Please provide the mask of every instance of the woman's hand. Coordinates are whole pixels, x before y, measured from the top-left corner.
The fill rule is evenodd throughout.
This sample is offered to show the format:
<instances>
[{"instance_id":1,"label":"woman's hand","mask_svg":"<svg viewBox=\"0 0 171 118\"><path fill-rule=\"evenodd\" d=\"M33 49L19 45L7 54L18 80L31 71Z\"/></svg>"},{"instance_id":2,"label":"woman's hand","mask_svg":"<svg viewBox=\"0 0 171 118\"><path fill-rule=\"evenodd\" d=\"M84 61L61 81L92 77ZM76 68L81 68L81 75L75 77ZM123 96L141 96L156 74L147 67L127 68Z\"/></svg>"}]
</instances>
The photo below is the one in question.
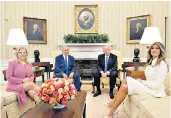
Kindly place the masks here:
<instances>
[{"instance_id":1,"label":"woman's hand","mask_svg":"<svg viewBox=\"0 0 171 118\"><path fill-rule=\"evenodd\" d=\"M142 80L139 78L135 80L139 81L141 84Z\"/></svg>"},{"instance_id":2,"label":"woman's hand","mask_svg":"<svg viewBox=\"0 0 171 118\"><path fill-rule=\"evenodd\" d=\"M66 79L68 79L68 76L64 73L62 73L63 77Z\"/></svg>"},{"instance_id":3,"label":"woman's hand","mask_svg":"<svg viewBox=\"0 0 171 118\"><path fill-rule=\"evenodd\" d=\"M26 83L30 81L30 78L24 78L23 81L23 83Z\"/></svg>"},{"instance_id":4,"label":"woman's hand","mask_svg":"<svg viewBox=\"0 0 171 118\"><path fill-rule=\"evenodd\" d=\"M71 74L70 72L69 79L72 79L74 75L73 71Z\"/></svg>"}]
</instances>

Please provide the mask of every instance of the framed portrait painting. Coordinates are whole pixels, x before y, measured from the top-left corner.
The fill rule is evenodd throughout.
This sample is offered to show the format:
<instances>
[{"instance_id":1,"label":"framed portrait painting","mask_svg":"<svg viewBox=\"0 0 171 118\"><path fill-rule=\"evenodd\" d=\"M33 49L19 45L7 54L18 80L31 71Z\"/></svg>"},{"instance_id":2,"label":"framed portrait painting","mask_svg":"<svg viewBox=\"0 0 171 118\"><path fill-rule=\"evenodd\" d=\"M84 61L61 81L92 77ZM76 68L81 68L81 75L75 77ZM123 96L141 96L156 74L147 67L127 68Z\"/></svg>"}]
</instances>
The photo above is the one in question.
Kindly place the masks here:
<instances>
[{"instance_id":1,"label":"framed portrait painting","mask_svg":"<svg viewBox=\"0 0 171 118\"><path fill-rule=\"evenodd\" d=\"M145 15L141 16L131 17L127 18L127 43L130 44L135 44L139 43L143 34L145 27L147 27L151 26L151 15Z\"/></svg>"},{"instance_id":2,"label":"framed portrait painting","mask_svg":"<svg viewBox=\"0 0 171 118\"><path fill-rule=\"evenodd\" d=\"M75 17L74 15L75 21L75 33L98 33L98 5L75 5Z\"/></svg>"},{"instance_id":3,"label":"framed portrait painting","mask_svg":"<svg viewBox=\"0 0 171 118\"><path fill-rule=\"evenodd\" d=\"M47 44L47 21L46 19L42 19L34 18L23 17L24 29L25 34L30 45L31 44Z\"/></svg>"}]
</instances>

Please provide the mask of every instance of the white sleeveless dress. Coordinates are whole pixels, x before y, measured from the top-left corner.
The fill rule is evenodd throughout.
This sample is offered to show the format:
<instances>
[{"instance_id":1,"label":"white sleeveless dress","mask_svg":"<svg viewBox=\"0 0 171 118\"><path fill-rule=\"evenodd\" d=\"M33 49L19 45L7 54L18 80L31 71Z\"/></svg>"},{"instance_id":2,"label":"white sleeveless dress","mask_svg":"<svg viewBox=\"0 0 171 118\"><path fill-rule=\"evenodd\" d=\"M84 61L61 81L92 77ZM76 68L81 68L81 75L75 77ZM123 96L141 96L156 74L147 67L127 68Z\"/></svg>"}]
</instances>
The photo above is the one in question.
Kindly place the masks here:
<instances>
[{"instance_id":1,"label":"white sleeveless dress","mask_svg":"<svg viewBox=\"0 0 171 118\"><path fill-rule=\"evenodd\" d=\"M161 61L160 65L154 66L155 67L151 66L151 65L146 67L145 72L146 80L139 81L133 78L128 76L126 79L127 79L128 91L128 95L139 94L147 93L156 97L162 97L166 96L166 94L164 90L165 89L164 86L164 81L166 74L168 70L167 68L167 64L163 61ZM157 58L152 61L152 64L153 66L157 60Z\"/></svg>"}]
</instances>

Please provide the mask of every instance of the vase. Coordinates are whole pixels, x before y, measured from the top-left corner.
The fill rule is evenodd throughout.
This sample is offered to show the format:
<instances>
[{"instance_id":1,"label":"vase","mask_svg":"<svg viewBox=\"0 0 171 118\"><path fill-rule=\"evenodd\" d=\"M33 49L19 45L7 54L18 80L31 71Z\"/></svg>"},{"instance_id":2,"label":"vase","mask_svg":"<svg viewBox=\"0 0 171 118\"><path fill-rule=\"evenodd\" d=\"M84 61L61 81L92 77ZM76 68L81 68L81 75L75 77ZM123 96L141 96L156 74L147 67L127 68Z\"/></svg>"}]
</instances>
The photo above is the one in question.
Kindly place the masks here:
<instances>
[{"instance_id":1,"label":"vase","mask_svg":"<svg viewBox=\"0 0 171 118\"><path fill-rule=\"evenodd\" d=\"M58 110L63 109L67 106L59 103L56 104L52 105L52 108Z\"/></svg>"}]
</instances>

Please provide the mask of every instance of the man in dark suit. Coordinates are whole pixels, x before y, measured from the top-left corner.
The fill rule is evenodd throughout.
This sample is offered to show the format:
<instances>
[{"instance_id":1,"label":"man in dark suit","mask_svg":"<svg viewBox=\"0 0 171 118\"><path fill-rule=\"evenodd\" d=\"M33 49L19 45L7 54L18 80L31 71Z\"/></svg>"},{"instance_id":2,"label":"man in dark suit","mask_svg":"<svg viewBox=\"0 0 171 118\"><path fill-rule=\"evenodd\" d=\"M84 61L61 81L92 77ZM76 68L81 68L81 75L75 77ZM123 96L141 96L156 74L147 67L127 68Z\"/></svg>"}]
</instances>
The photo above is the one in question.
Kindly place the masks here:
<instances>
[{"instance_id":1,"label":"man in dark suit","mask_svg":"<svg viewBox=\"0 0 171 118\"><path fill-rule=\"evenodd\" d=\"M66 46L65 45L62 49L63 54L60 55L56 57L55 64L55 73L56 77L68 79L74 79L73 82L74 80L74 84L78 92L79 90L80 92L80 76L78 72L76 70L75 64L75 60L73 56L69 55L69 48Z\"/></svg>"},{"instance_id":2,"label":"man in dark suit","mask_svg":"<svg viewBox=\"0 0 171 118\"><path fill-rule=\"evenodd\" d=\"M131 40L136 40L141 39L142 36L144 31L142 28L141 24L139 23L137 23L136 26L136 28L132 30L131 35Z\"/></svg>"},{"instance_id":3,"label":"man in dark suit","mask_svg":"<svg viewBox=\"0 0 171 118\"><path fill-rule=\"evenodd\" d=\"M111 53L110 54L110 50L111 50L109 46L104 46L103 50L104 54L99 55L98 58L98 65L97 70L99 71L95 74L94 75L94 84L97 88L97 90L94 94L93 97L95 97L101 94L100 85L100 77L107 77L105 76L109 77L110 88L109 95L112 100L114 98L113 91L113 90L115 86L117 74L117 56Z\"/></svg>"}]
</instances>

